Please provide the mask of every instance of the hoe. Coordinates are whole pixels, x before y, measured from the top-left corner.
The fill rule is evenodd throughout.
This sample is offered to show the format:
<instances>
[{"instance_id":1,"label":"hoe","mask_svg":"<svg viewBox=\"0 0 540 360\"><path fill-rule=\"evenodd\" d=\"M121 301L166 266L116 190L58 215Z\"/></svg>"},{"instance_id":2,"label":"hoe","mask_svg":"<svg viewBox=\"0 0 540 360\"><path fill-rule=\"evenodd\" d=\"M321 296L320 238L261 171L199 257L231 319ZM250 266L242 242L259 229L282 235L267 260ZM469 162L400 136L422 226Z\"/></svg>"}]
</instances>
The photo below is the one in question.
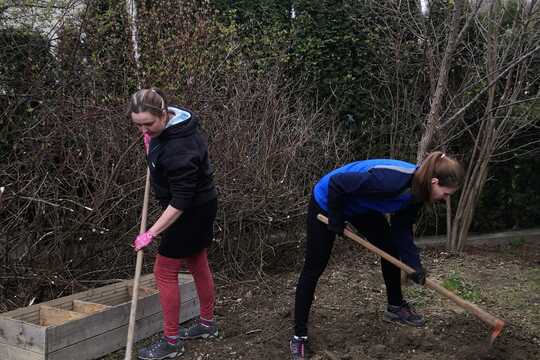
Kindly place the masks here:
<instances>
[{"instance_id":1,"label":"hoe","mask_svg":"<svg viewBox=\"0 0 540 360\"><path fill-rule=\"evenodd\" d=\"M454 302L459 306L469 312L489 326L492 330L490 338L490 345L492 345L495 340L500 334L505 324L504 321L499 319L473 304L465 300L442 286L437 282L430 279L426 279L425 286L431 288ZM348 227L344 231L344 236L360 244L369 250L385 259L394 265L398 267L407 274L411 274L415 272L415 270L409 266L375 246L352 231ZM328 224L328 218L321 214L316 217L323 223Z\"/></svg>"}]
</instances>

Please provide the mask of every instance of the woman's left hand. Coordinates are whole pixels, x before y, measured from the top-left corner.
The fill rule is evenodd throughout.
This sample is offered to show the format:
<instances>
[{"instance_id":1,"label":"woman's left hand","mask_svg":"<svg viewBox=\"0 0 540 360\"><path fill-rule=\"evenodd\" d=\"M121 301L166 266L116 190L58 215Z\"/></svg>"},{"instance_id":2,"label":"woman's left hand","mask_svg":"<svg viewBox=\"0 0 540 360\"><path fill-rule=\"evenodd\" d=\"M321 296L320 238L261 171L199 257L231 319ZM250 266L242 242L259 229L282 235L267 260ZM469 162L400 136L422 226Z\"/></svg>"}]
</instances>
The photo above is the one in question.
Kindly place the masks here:
<instances>
[{"instance_id":1,"label":"woman's left hand","mask_svg":"<svg viewBox=\"0 0 540 360\"><path fill-rule=\"evenodd\" d=\"M424 268L420 268L420 269L408 275L407 277L417 284L421 285L425 285L426 280L427 272Z\"/></svg>"}]
</instances>

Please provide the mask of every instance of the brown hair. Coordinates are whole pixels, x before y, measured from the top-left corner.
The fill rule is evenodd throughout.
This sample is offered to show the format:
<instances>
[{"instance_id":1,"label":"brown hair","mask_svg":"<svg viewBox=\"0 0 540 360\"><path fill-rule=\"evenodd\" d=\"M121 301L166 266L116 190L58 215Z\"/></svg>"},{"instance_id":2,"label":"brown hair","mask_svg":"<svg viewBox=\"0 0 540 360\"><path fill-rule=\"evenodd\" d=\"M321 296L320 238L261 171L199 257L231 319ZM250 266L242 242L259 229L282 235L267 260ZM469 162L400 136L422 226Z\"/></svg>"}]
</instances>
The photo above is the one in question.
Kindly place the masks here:
<instances>
[{"instance_id":1,"label":"brown hair","mask_svg":"<svg viewBox=\"0 0 540 360\"><path fill-rule=\"evenodd\" d=\"M413 177L411 189L412 192L416 198L424 202L428 202L431 198L431 181L434 177L439 180L439 185L447 187L458 188L463 181L464 175L464 171L462 165L455 159L439 151L436 151L429 154L420 165Z\"/></svg>"},{"instance_id":2,"label":"brown hair","mask_svg":"<svg viewBox=\"0 0 540 360\"><path fill-rule=\"evenodd\" d=\"M142 89L138 91L131 96L130 101L128 106L127 115L131 116L132 113L148 112L156 116L160 116L164 113L162 112L167 110L167 102L164 93L160 89L155 87L150 87L152 88Z\"/></svg>"}]
</instances>

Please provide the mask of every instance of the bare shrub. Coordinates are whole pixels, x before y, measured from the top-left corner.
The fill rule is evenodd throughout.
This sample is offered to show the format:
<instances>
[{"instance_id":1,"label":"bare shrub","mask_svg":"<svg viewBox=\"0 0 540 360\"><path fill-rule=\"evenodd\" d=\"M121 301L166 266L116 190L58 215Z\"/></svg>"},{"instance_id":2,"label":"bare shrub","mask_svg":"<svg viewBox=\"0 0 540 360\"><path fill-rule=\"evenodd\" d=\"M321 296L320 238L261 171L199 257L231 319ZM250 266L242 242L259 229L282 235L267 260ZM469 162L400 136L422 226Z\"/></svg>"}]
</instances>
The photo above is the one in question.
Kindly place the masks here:
<instances>
[{"instance_id":1,"label":"bare shrub","mask_svg":"<svg viewBox=\"0 0 540 360\"><path fill-rule=\"evenodd\" d=\"M222 231L219 250L228 267L238 270L253 267L248 265L256 265L259 270L265 265L267 255L274 255L282 249L289 251L297 246L303 238L292 232L302 225L312 185L321 175L338 164L347 161L349 140L345 135L336 130L335 120L322 112L320 104L307 102L303 98L299 88L292 84L282 83L277 70L270 74L262 74L252 79L247 73L236 74L227 81L229 85L224 101L218 101L214 96L222 96L219 89L208 89L206 102L222 105L220 110L201 104L204 126L210 137L210 148L216 169L216 180L220 193L220 208L219 225Z\"/></svg>"},{"instance_id":2,"label":"bare shrub","mask_svg":"<svg viewBox=\"0 0 540 360\"><path fill-rule=\"evenodd\" d=\"M0 311L64 295L119 278L132 277L134 257L130 244L138 228L144 185L145 163L140 136L124 115L125 102L136 83L128 50L129 36L121 5L104 8L92 7L82 13L78 27L65 25L60 33L56 53L47 60L24 67L28 72L13 76L14 81L2 84L10 90L0 95L0 101L4 105L0 171L0 185L5 187L0 209ZM215 247L211 256L218 267L238 275L251 270L261 270L277 256L295 251L302 238L294 234L302 225L308 195L315 179L339 162L348 145L347 138L339 134L333 118L321 111L324 104L305 98L302 84L286 82L278 68L261 71L252 67L250 59L238 58L227 47L207 47L209 39L220 39L229 34L206 24L200 16L182 18L206 33L202 36L187 25L171 35L181 40L170 42L144 58L145 83L164 87L177 104L189 107L201 115L202 125L208 137L220 196L220 206ZM155 219L161 209L153 205L149 221ZM146 262L146 272L151 270L152 247ZM176 43L188 52L172 51ZM155 39L145 39L144 52ZM16 43L10 49L25 49L25 45ZM167 52L167 64L161 64L163 52ZM175 64L184 64L181 71L174 71ZM104 36L112 40L103 44ZM206 53L196 51L206 47Z\"/></svg>"}]
</instances>

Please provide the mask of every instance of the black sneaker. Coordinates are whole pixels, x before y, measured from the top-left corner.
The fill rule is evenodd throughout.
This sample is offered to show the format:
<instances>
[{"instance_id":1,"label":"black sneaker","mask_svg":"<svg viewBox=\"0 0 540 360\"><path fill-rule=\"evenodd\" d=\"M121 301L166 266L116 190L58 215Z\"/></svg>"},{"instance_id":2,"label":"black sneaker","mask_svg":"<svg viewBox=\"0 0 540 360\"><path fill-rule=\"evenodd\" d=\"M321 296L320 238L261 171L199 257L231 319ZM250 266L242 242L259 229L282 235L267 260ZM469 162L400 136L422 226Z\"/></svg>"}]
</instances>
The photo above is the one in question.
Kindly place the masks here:
<instances>
[{"instance_id":1,"label":"black sneaker","mask_svg":"<svg viewBox=\"0 0 540 360\"><path fill-rule=\"evenodd\" d=\"M293 336L290 341L289 343L290 347L291 357L292 360L303 360L307 359L308 347L308 341L307 337L301 337Z\"/></svg>"},{"instance_id":2,"label":"black sneaker","mask_svg":"<svg viewBox=\"0 0 540 360\"><path fill-rule=\"evenodd\" d=\"M218 336L218 329L216 321L204 321L198 320L196 323L189 327L181 327L179 330L179 335L180 339L187 340L201 338L210 338Z\"/></svg>"},{"instance_id":3,"label":"black sneaker","mask_svg":"<svg viewBox=\"0 0 540 360\"><path fill-rule=\"evenodd\" d=\"M138 358L142 360L159 360L171 358L176 358L184 353L184 348L181 340L177 339L176 344L172 344L167 341L168 340L163 337L157 341L146 347L139 350L138 353Z\"/></svg>"},{"instance_id":4,"label":"black sneaker","mask_svg":"<svg viewBox=\"0 0 540 360\"><path fill-rule=\"evenodd\" d=\"M416 313L414 309L404 300L401 306L388 305L387 309L383 316L383 320L390 322L398 322L398 323L415 327L420 327L424 326L426 322L423 316Z\"/></svg>"}]
</instances>

